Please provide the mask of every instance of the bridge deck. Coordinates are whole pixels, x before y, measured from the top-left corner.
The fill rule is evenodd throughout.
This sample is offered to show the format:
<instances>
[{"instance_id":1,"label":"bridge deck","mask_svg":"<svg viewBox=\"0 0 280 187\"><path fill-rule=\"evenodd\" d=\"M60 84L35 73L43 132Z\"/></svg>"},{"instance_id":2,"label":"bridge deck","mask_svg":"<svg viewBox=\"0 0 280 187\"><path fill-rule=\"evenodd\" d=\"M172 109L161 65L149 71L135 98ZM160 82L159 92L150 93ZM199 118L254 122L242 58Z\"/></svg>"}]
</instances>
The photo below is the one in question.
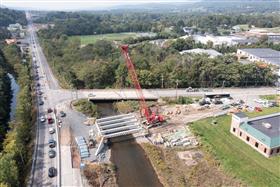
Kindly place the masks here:
<instances>
[{"instance_id":1,"label":"bridge deck","mask_svg":"<svg viewBox=\"0 0 280 187\"><path fill-rule=\"evenodd\" d=\"M110 90L105 90L107 91L101 90L93 90L88 92L88 100L95 101L109 101L128 100L139 100L135 89L121 89L119 90L114 89ZM143 93L146 100L154 101L159 99L158 98L158 97L154 95L150 92L147 90L143 90Z\"/></svg>"},{"instance_id":2,"label":"bridge deck","mask_svg":"<svg viewBox=\"0 0 280 187\"><path fill-rule=\"evenodd\" d=\"M106 139L116 137L123 136L140 132L142 130L143 130L139 122L136 117L132 114L123 114L125 115L120 115L114 116L98 119L96 120L96 124L98 131L99 135L102 137L102 141L101 141L95 154L96 155L98 155L101 150L103 146L103 140Z\"/></svg>"}]
</instances>

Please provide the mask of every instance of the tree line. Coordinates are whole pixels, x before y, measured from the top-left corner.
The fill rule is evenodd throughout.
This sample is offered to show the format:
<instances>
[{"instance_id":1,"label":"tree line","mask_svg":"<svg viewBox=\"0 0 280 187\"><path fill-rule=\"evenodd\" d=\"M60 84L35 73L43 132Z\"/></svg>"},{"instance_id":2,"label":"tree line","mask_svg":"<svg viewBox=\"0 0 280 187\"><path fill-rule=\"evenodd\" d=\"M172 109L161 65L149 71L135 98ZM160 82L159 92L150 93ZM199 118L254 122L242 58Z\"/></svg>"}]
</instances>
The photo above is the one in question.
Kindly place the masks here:
<instances>
[{"instance_id":1,"label":"tree line","mask_svg":"<svg viewBox=\"0 0 280 187\"><path fill-rule=\"evenodd\" d=\"M26 178L30 170L32 159L31 160L32 152L32 144L31 140L34 135L33 130L36 118L36 111L33 107L34 101L32 95L32 81L30 73L30 59L27 59L27 63L23 64L21 61L20 50L14 45L12 46L4 46L1 50L5 60L5 64L12 67L15 76L20 88L17 98L16 115L15 120L9 122L9 132L6 131L5 137L4 141L2 145L2 150L0 154L0 186L22 186L26 185ZM1 103L2 101L2 97L0 97Z\"/></svg>"},{"instance_id":2,"label":"tree line","mask_svg":"<svg viewBox=\"0 0 280 187\"><path fill-rule=\"evenodd\" d=\"M6 66L6 60L4 56L2 51L0 49L0 150L2 150L2 143L5 137L5 135L8 129L8 122L10 118L10 105L12 97L11 87L10 85L11 83L9 78L7 74L8 72Z\"/></svg>"},{"instance_id":3,"label":"tree line","mask_svg":"<svg viewBox=\"0 0 280 187\"><path fill-rule=\"evenodd\" d=\"M184 35L183 27L187 26L193 28L193 32L220 34L217 28L221 28L227 30L236 25L243 24L253 25L257 27L266 27L268 28L280 26L280 18L279 14L273 13L262 13L248 14L226 13L220 14L214 13L201 13L193 12L195 13L185 12L172 13L168 12L166 13L142 12L132 12L116 13L107 12L99 13L90 13L68 12L50 12L34 21L40 23L53 23L56 25L52 28L50 27L45 33L48 38L61 36L63 34L70 36L75 35L88 35L127 32L151 32L160 33L163 35L171 31L166 31L167 28L173 27L172 33Z\"/></svg>"},{"instance_id":4,"label":"tree line","mask_svg":"<svg viewBox=\"0 0 280 187\"><path fill-rule=\"evenodd\" d=\"M223 56L212 59L205 55L192 55L190 54L180 55L176 47L178 45L172 44L166 48L161 48L143 41L140 45L131 46L130 51L131 58L135 65L140 83L143 88L174 88L178 82L178 87L218 87L223 85L228 87L233 86L261 86L274 84L276 77L273 73L270 67L263 67L256 64L242 64L238 62L236 58L230 55ZM132 86L124 60L120 53L120 49L114 44L108 41L104 40L97 41L95 44L91 44L84 47L80 47L80 41L75 39L70 39L64 35L57 39L48 39L44 38L39 34L41 37L41 44L49 62L60 81L65 87L80 88L105 88L109 87L120 88L126 88ZM197 46L189 40L188 45L189 49Z\"/></svg>"},{"instance_id":5,"label":"tree line","mask_svg":"<svg viewBox=\"0 0 280 187\"><path fill-rule=\"evenodd\" d=\"M6 27L10 24L19 23L26 26L27 22L24 11L12 10L13 9L4 8L0 8L0 27Z\"/></svg>"}]
</instances>

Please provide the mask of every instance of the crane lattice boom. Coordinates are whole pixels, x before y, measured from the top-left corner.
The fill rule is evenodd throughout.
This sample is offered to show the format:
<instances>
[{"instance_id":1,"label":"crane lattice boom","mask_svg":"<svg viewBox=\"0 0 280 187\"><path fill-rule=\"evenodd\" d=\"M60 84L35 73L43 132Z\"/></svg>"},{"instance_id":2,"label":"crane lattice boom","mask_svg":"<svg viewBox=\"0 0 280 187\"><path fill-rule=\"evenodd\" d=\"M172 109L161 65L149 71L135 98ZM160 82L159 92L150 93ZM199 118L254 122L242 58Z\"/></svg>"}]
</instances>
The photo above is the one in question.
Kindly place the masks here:
<instances>
[{"instance_id":1,"label":"crane lattice boom","mask_svg":"<svg viewBox=\"0 0 280 187\"><path fill-rule=\"evenodd\" d=\"M150 117L149 110L146 104L144 95L142 91L142 89L139 83L135 69L133 64L128 53L128 45L122 45L121 48L123 55L124 55L129 74L132 81L136 90L137 96L140 100L139 102L140 104L141 111L141 115L144 114L148 122L150 122Z\"/></svg>"}]
</instances>

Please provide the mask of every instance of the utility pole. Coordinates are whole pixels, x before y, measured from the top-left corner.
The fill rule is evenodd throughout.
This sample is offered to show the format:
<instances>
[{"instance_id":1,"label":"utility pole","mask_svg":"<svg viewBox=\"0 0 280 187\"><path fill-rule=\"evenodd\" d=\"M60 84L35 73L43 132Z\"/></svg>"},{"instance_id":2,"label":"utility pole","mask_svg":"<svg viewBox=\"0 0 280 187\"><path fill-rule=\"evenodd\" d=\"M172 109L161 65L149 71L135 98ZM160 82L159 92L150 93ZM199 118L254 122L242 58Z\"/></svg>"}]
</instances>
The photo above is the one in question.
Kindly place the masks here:
<instances>
[{"instance_id":1,"label":"utility pole","mask_svg":"<svg viewBox=\"0 0 280 187\"><path fill-rule=\"evenodd\" d=\"M178 82L179 82L177 78L176 80L176 99L178 99Z\"/></svg>"},{"instance_id":2,"label":"utility pole","mask_svg":"<svg viewBox=\"0 0 280 187\"><path fill-rule=\"evenodd\" d=\"M161 76L161 88L165 87L164 86L163 81L164 81L163 77L163 73Z\"/></svg>"},{"instance_id":3,"label":"utility pole","mask_svg":"<svg viewBox=\"0 0 280 187\"><path fill-rule=\"evenodd\" d=\"M225 81L223 81L222 86L222 94L223 92Z\"/></svg>"}]
</instances>

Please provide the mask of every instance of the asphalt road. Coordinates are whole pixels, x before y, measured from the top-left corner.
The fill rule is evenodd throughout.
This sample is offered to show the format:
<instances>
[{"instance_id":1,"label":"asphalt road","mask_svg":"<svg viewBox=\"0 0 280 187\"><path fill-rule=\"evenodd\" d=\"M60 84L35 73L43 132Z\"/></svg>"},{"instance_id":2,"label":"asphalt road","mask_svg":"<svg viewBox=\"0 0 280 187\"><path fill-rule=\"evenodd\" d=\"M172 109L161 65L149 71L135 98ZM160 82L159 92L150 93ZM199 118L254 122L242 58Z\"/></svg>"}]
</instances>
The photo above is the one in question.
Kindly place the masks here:
<instances>
[{"instance_id":1,"label":"asphalt road","mask_svg":"<svg viewBox=\"0 0 280 187\"><path fill-rule=\"evenodd\" d=\"M45 103L42 105L38 105L38 116L39 118L37 124L37 131L36 148L35 146L36 152L34 153L33 164L33 169L31 179L31 186L60 186L59 175L58 171L56 177L50 178L48 175L48 169L51 167L55 167L59 171L59 154L58 143L55 148L53 148L56 152L56 158L49 158L48 153L50 149L48 143L49 139L54 139L57 143L57 129L55 123L51 124L45 123L40 122L40 116L46 116L44 117L50 116L54 118L54 114L52 113L47 114L47 108L54 108L54 104L51 99L48 99L48 94L51 92L48 84L45 84L47 80L51 78L50 76L45 76L48 69L42 68L45 59L41 57L40 49L38 49L38 45L35 32L32 26L31 22L29 22L28 29L30 36L31 45L32 49L32 55L36 61L33 61L33 72L35 75L38 70L38 76L41 78L35 82L41 84L37 88L37 94L39 90L43 92L42 97L38 94L37 98L39 102L41 100ZM53 135L49 133L49 127L55 127L56 131ZM38 64L39 68L35 68ZM55 84L51 87L55 88Z\"/></svg>"}]
</instances>

